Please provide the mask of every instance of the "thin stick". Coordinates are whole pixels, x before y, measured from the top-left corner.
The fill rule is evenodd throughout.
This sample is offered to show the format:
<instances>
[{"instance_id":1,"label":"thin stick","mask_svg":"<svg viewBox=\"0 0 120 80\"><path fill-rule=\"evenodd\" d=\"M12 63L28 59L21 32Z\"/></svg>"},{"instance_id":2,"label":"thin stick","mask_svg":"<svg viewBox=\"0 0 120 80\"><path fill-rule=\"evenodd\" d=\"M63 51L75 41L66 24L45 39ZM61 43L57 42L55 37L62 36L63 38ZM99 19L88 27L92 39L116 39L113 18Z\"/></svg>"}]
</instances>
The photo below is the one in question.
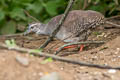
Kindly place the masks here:
<instances>
[{"instance_id":1,"label":"thin stick","mask_svg":"<svg viewBox=\"0 0 120 80\"><path fill-rule=\"evenodd\" d=\"M58 49L55 53L56 56L63 48L67 46L74 45L87 44L103 44L105 42L103 41L87 41L83 42L79 42L69 43L64 45L59 48Z\"/></svg>"},{"instance_id":2,"label":"thin stick","mask_svg":"<svg viewBox=\"0 0 120 80\"><path fill-rule=\"evenodd\" d=\"M116 28L120 28L120 25L113 23L109 21L106 21L106 25L107 24L114 26Z\"/></svg>"},{"instance_id":3,"label":"thin stick","mask_svg":"<svg viewBox=\"0 0 120 80\"><path fill-rule=\"evenodd\" d=\"M87 8L88 4L88 0L84 0L83 7L82 9L85 10Z\"/></svg>"},{"instance_id":4,"label":"thin stick","mask_svg":"<svg viewBox=\"0 0 120 80\"><path fill-rule=\"evenodd\" d=\"M79 65L84 66L92 67L104 69L115 69L120 70L120 67L114 67L106 65L101 65L88 63L82 62L79 60L74 60L67 58L60 57L55 55L47 54L49 53L37 52L30 52L34 50L33 49L21 48L17 46L15 47L10 48L6 45L2 43L0 43L0 47L9 49L18 51L23 52L27 53L26 52L28 53L32 53L33 55L46 57L50 57L54 59L59 61L66 62Z\"/></svg>"},{"instance_id":5,"label":"thin stick","mask_svg":"<svg viewBox=\"0 0 120 80\"><path fill-rule=\"evenodd\" d=\"M50 36L45 42L46 43L42 43L44 44L39 48L45 48L53 38L57 33L64 22L69 12L72 7L72 6L75 1L76 0L70 0L68 5L63 15L58 24L57 24L55 29Z\"/></svg>"},{"instance_id":6,"label":"thin stick","mask_svg":"<svg viewBox=\"0 0 120 80\"><path fill-rule=\"evenodd\" d=\"M19 36L23 36L23 33L19 33L17 34L10 34L4 35L0 35L0 37L10 37Z\"/></svg>"},{"instance_id":7,"label":"thin stick","mask_svg":"<svg viewBox=\"0 0 120 80\"><path fill-rule=\"evenodd\" d=\"M24 10L25 14L32 19L37 22L40 22L38 19L30 15L28 11Z\"/></svg>"},{"instance_id":8,"label":"thin stick","mask_svg":"<svg viewBox=\"0 0 120 80\"><path fill-rule=\"evenodd\" d=\"M120 15L115 15L117 16L114 16L106 18L106 20L108 20L120 17Z\"/></svg>"}]
</instances>

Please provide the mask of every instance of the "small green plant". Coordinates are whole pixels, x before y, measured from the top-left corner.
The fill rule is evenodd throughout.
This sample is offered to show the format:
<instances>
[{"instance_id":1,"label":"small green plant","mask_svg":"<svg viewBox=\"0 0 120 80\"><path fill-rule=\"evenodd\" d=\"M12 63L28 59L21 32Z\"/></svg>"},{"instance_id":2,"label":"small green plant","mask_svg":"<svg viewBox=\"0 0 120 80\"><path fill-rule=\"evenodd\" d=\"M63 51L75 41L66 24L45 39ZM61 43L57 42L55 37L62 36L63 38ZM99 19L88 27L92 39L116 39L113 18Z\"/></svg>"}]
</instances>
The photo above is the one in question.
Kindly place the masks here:
<instances>
[{"instance_id":1,"label":"small green plant","mask_svg":"<svg viewBox=\"0 0 120 80\"><path fill-rule=\"evenodd\" d=\"M42 52L42 49L35 49L28 52L32 53L35 52L35 53Z\"/></svg>"},{"instance_id":2,"label":"small green plant","mask_svg":"<svg viewBox=\"0 0 120 80\"><path fill-rule=\"evenodd\" d=\"M38 53L43 51L43 49L35 49L28 52L32 55L34 55L31 53ZM41 62L41 64L45 64L49 62L52 62L54 60L51 58L46 58L45 60Z\"/></svg>"},{"instance_id":3,"label":"small green plant","mask_svg":"<svg viewBox=\"0 0 120 80\"><path fill-rule=\"evenodd\" d=\"M109 48L106 46L104 46L104 47L99 50L101 51Z\"/></svg>"},{"instance_id":4,"label":"small green plant","mask_svg":"<svg viewBox=\"0 0 120 80\"><path fill-rule=\"evenodd\" d=\"M38 53L44 51L41 49L34 49L29 51L30 55L34 55L31 53Z\"/></svg>"},{"instance_id":5,"label":"small green plant","mask_svg":"<svg viewBox=\"0 0 120 80\"><path fill-rule=\"evenodd\" d=\"M5 40L6 45L10 48L13 48L17 46L14 39L10 39L12 40Z\"/></svg>"},{"instance_id":6,"label":"small green plant","mask_svg":"<svg viewBox=\"0 0 120 80\"><path fill-rule=\"evenodd\" d=\"M53 62L53 59L50 57L41 62L41 64L45 64L49 62Z\"/></svg>"},{"instance_id":7,"label":"small green plant","mask_svg":"<svg viewBox=\"0 0 120 80\"><path fill-rule=\"evenodd\" d=\"M101 34L100 32L96 31L94 31L93 34L97 36Z\"/></svg>"}]
</instances>

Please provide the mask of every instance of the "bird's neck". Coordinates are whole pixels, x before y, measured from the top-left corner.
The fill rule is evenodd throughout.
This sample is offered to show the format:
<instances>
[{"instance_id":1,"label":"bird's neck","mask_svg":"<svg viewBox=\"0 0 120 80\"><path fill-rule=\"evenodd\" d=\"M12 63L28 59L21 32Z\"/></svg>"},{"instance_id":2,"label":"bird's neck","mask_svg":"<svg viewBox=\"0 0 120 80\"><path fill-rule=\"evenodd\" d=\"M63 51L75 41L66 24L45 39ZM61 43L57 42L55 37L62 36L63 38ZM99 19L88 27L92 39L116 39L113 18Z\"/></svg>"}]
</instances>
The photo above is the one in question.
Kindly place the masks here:
<instances>
[{"instance_id":1,"label":"bird's neck","mask_svg":"<svg viewBox=\"0 0 120 80\"><path fill-rule=\"evenodd\" d=\"M49 35L49 33L47 29L48 25L47 27L47 24L43 24L41 23L36 30L36 34L37 34Z\"/></svg>"},{"instance_id":2,"label":"bird's neck","mask_svg":"<svg viewBox=\"0 0 120 80\"><path fill-rule=\"evenodd\" d=\"M42 32L46 35L50 35L53 31L55 29L52 29L51 25L47 24L43 24L43 31Z\"/></svg>"}]
</instances>

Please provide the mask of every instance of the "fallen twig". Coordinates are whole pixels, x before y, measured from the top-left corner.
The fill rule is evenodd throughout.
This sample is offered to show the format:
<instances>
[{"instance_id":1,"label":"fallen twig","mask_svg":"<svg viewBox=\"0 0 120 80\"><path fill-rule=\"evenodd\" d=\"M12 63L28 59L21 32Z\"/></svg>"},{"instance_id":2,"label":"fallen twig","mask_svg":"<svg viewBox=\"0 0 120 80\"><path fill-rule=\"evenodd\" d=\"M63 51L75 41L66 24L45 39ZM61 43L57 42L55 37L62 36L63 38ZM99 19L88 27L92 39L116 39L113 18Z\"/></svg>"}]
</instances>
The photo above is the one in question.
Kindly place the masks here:
<instances>
[{"instance_id":1,"label":"fallen twig","mask_svg":"<svg viewBox=\"0 0 120 80\"><path fill-rule=\"evenodd\" d=\"M109 28L107 29L112 28L116 28L120 29L120 25L112 22L108 20L110 20L115 18L119 18L120 16L120 15L116 15L118 16L114 16L107 18L106 19L106 23L113 26L114 27L103 27L105 28Z\"/></svg>"},{"instance_id":2,"label":"fallen twig","mask_svg":"<svg viewBox=\"0 0 120 80\"><path fill-rule=\"evenodd\" d=\"M120 25L119 25L115 23L109 22L111 21L106 21L106 23L115 27L116 28L120 28Z\"/></svg>"},{"instance_id":3,"label":"fallen twig","mask_svg":"<svg viewBox=\"0 0 120 80\"><path fill-rule=\"evenodd\" d=\"M105 65L101 65L88 63L82 62L78 60L74 60L67 58L60 57L55 55L47 54L49 53L37 52L30 52L34 50L34 49L21 48L17 46L10 48L5 44L1 43L0 42L0 47L9 49L18 51L23 52L31 53L32 54L37 56L50 57L56 60L70 63L75 64L77 64L83 66L94 67L104 69L115 69L120 70L120 67L114 67Z\"/></svg>"},{"instance_id":4,"label":"fallen twig","mask_svg":"<svg viewBox=\"0 0 120 80\"><path fill-rule=\"evenodd\" d=\"M57 33L64 22L69 12L72 7L72 6L75 1L76 0L70 0L68 5L62 17L59 22L56 26L55 29L50 36L45 42L44 44L43 42L43 46L42 44L40 48L45 48L53 38Z\"/></svg>"},{"instance_id":5,"label":"fallen twig","mask_svg":"<svg viewBox=\"0 0 120 80\"><path fill-rule=\"evenodd\" d=\"M120 15L115 15L117 16L114 16L106 18L106 20L110 20L115 18L119 18L120 16Z\"/></svg>"},{"instance_id":6,"label":"fallen twig","mask_svg":"<svg viewBox=\"0 0 120 80\"><path fill-rule=\"evenodd\" d=\"M10 34L4 35L0 35L0 37L10 37L19 36L23 36L23 33L19 33L17 34Z\"/></svg>"},{"instance_id":7,"label":"fallen twig","mask_svg":"<svg viewBox=\"0 0 120 80\"><path fill-rule=\"evenodd\" d=\"M64 45L59 48L58 49L55 53L56 56L63 48L67 46L74 45L87 44L103 44L105 42L103 41L87 41L83 42L79 42L69 43Z\"/></svg>"}]
</instances>

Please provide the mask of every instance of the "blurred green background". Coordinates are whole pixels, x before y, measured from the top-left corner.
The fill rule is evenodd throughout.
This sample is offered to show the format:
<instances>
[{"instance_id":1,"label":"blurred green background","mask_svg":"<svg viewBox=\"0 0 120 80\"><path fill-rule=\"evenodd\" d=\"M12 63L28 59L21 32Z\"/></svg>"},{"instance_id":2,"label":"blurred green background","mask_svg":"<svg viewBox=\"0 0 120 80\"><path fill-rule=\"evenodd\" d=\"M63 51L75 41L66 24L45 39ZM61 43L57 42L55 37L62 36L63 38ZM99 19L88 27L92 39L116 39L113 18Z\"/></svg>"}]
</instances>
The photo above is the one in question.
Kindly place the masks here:
<instances>
[{"instance_id":1,"label":"blurred green background","mask_svg":"<svg viewBox=\"0 0 120 80\"><path fill-rule=\"evenodd\" d=\"M46 23L53 17L59 14L63 13L69 1L70 0L0 0L0 34L11 34L21 32L25 29L24 28L30 23L35 21L29 17L25 14L25 11L37 19L41 22ZM82 9L88 10L89 9L101 12L102 13L107 17L118 15L120 14L120 4L119 6L120 0L76 0L76 1L73 7L73 11L75 9L79 10Z\"/></svg>"}]
</instances>

